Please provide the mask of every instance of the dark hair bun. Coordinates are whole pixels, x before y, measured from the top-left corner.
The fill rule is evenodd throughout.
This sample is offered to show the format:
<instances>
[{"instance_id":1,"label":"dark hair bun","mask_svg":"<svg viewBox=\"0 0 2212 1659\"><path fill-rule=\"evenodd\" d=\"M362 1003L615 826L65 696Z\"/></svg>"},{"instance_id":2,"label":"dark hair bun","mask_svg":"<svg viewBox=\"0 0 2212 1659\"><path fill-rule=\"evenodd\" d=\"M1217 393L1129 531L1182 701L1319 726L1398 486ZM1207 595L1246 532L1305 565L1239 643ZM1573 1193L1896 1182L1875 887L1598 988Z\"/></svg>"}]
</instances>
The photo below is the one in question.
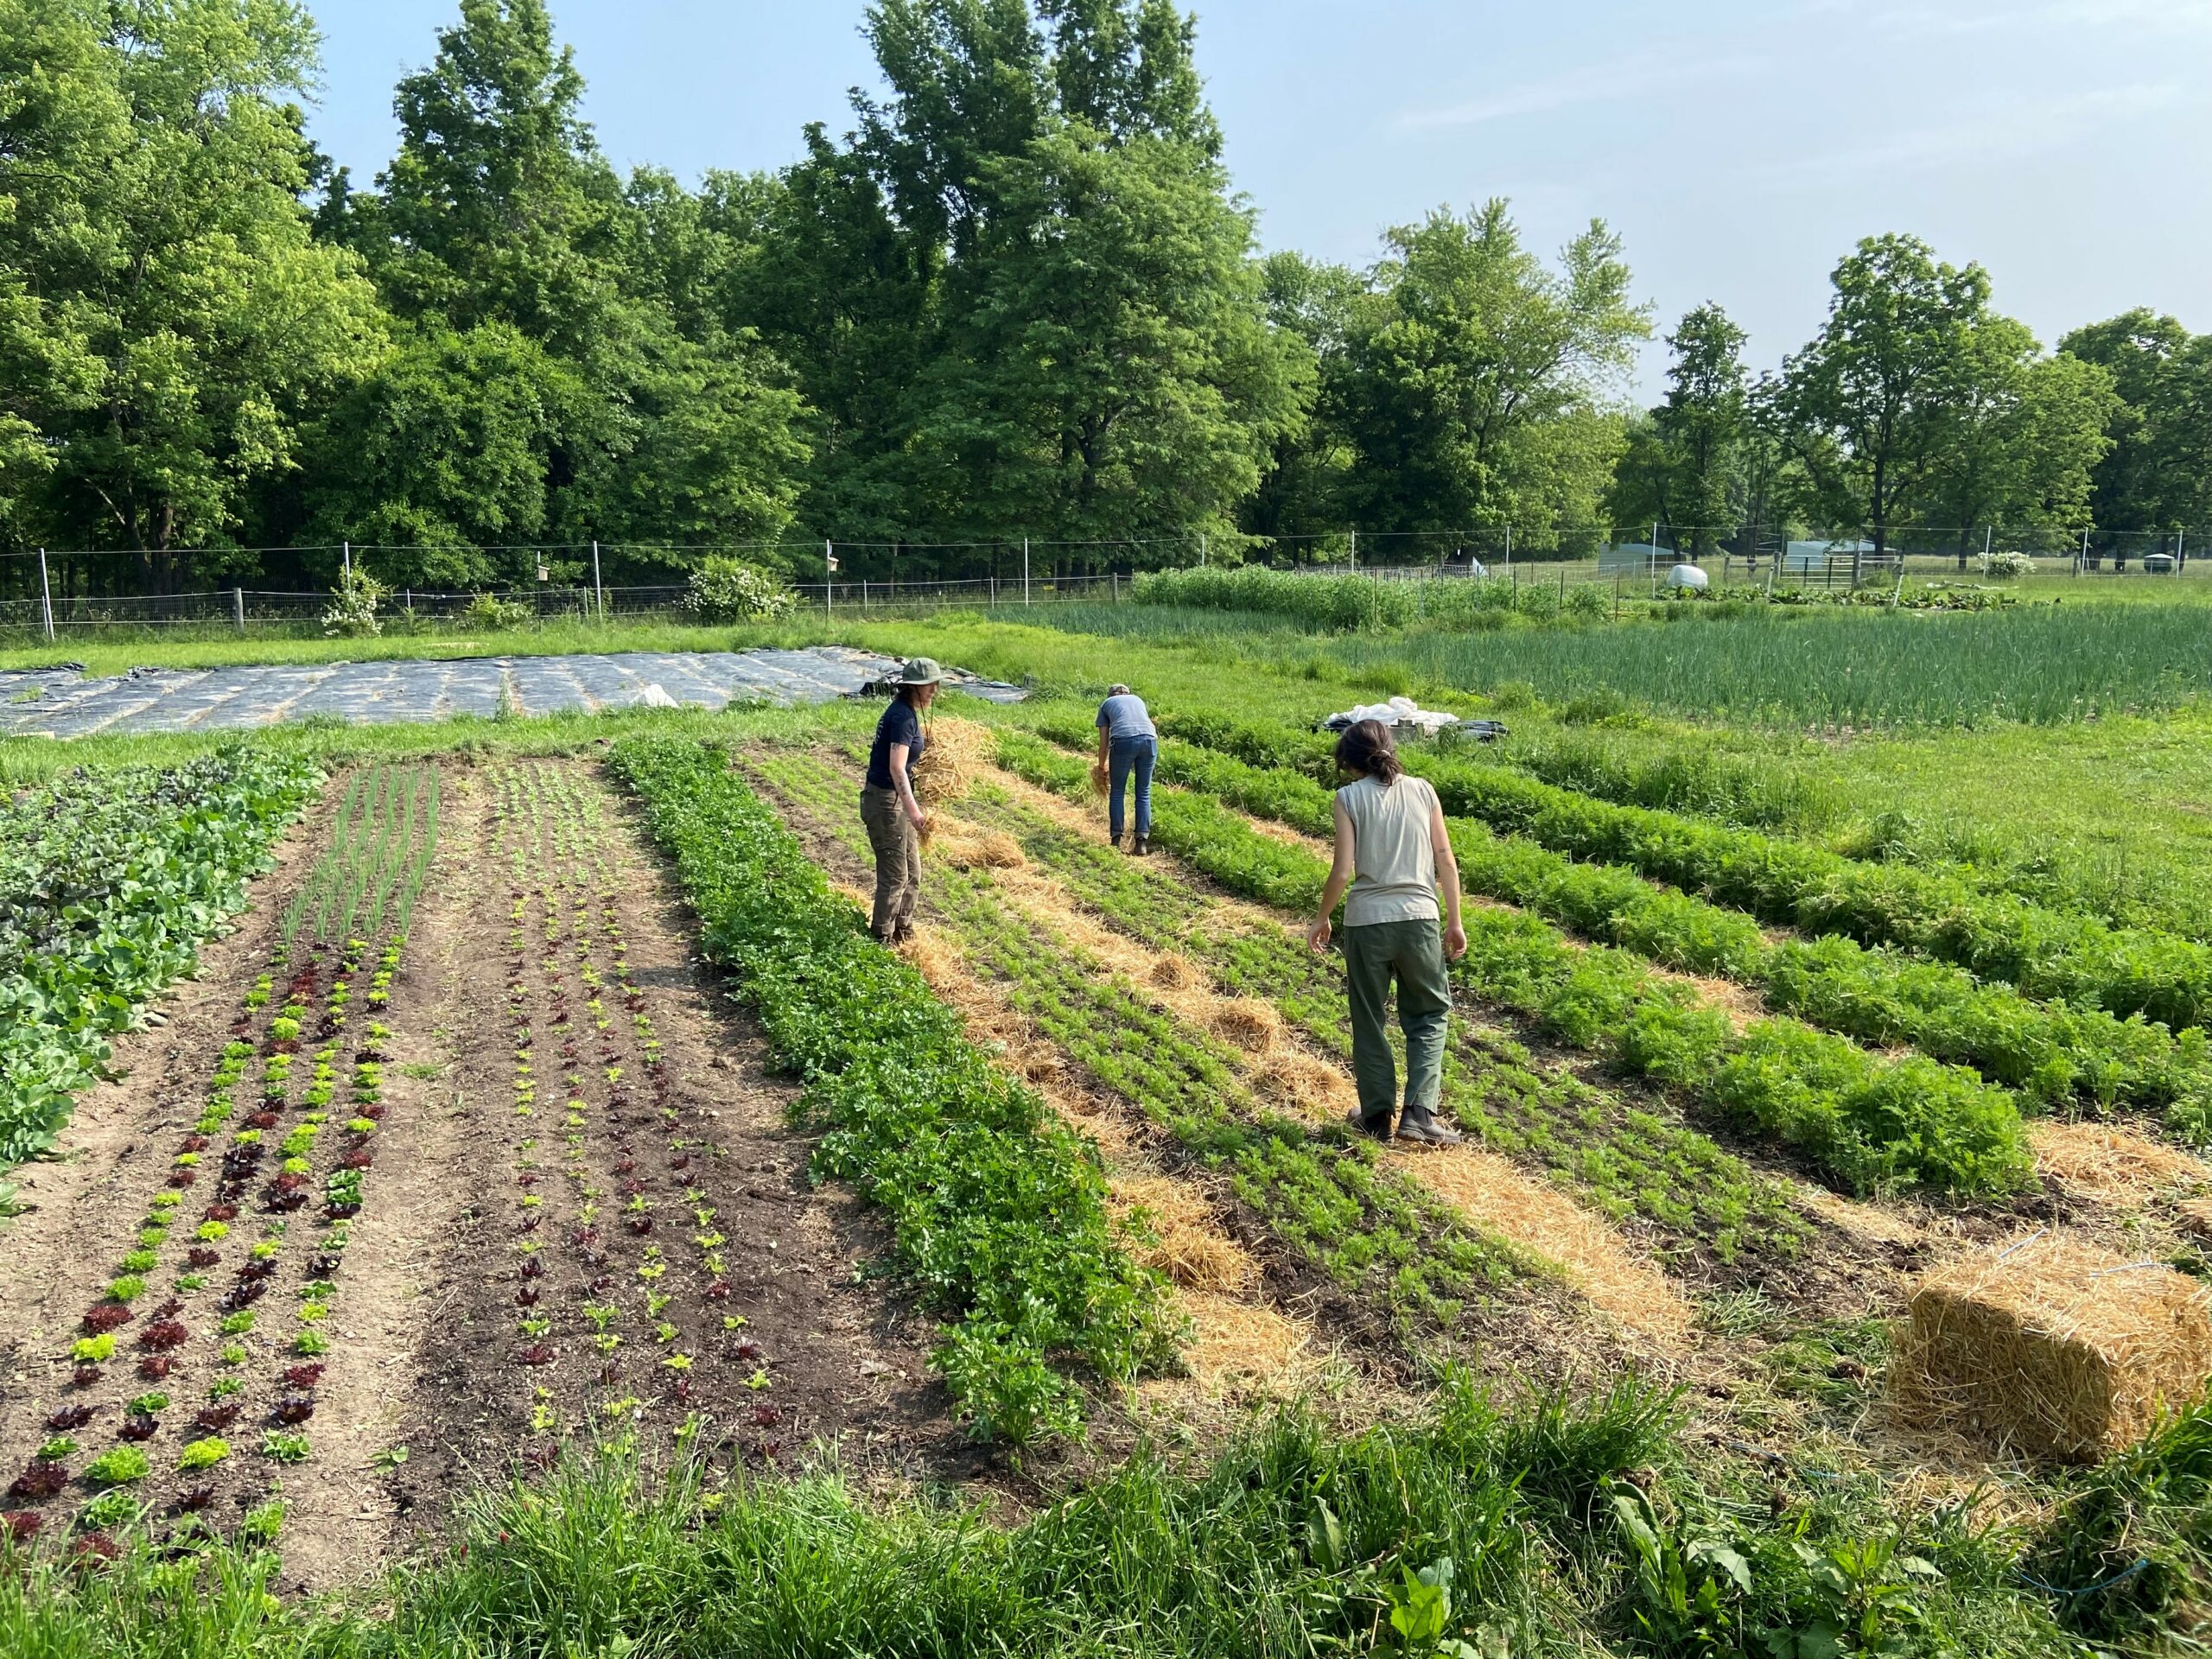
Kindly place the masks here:
<instances>
[{"instance_id":1,"label":"dark hair bun","mask_svg":"<svg viewBox=\"0 0 2212 1659\"><path fill-rule=\"evenodd\" d=\"M1357 721L1341 735L1334 751L1335 762L1342 772L1357 776L1371 777L1388 785L1402 774L1404 767L1397 753L1391 729L1382 722L1372 719Z\"/></svg>"}]
</instances>

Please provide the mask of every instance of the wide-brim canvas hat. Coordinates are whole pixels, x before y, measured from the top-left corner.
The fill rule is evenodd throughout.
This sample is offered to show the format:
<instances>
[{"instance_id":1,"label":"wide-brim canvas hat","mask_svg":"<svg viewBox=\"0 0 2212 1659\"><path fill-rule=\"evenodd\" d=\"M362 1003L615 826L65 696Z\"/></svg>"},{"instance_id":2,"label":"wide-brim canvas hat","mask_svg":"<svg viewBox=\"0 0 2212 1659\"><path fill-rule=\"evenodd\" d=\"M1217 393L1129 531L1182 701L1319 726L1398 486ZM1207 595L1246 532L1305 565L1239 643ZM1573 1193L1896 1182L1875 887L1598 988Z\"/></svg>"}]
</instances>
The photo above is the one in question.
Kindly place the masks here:
<instances>
[{"instance_id":1,"label":"wide-brim canvas hat","mask_svg":"<svg viewBox=\"0 0 2212 1659\"><path fill-rule=\"evenodd\" d=\"M918 686L938 684L944 682L945 676L939 664L933 659L925 657L918 657L904 662L897 683L905 686Z\"/></svg>"}]
</instances>

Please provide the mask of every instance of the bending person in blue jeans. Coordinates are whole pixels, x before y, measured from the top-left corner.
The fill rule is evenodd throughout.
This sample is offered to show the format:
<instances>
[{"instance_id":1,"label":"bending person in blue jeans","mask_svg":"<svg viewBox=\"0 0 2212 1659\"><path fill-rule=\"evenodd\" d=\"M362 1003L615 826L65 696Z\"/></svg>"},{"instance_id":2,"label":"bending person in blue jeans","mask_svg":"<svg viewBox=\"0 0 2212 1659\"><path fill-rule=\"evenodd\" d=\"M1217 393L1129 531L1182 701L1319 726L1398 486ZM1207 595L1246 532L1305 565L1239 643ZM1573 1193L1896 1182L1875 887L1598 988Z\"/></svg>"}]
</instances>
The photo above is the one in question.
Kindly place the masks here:
<instances>
[{"instance_id":1,"label":"bending person in blue jeans","mask_svg":"<svg viewBox=\"0 0 2212 1659\"><path fill-rule=\"evenodd\" d=\"M1335 857L1308 942L1318 954L1331 943L1332 914L1340 896L1345 903L1344 944L1353 1041L1353 1065L1359 1103L1353 1127L1382 1140L1395 1137L1400 1143L1448 1147L1463 1137L1435 1119L1452 995L1446 963L1466 953L1459 874L1438 797L1427 781L1405 774L1389 727L1367 720L1347 729L1335 749L1336 764L1352 781L1335 793ZM1388 1032L1388 1001L1394 981L1408 1056L1402 1113L1397 1113L1396 1077ZM1440 884L1447 918L1440 931L1438 897Z\"/></svg>"},{"instance_id":2,"label":"bending person in blue jeans","mask_svg":"<svg viewBox=\"0 0 2212 1659\"><path fill-rule=\"evenodd\" d=\"M1157 734L1143 701L1133 694L1127 684L1114 684L1097 713L1098 765L1107 772L1109 784L1109 832L1114 844L1121 844L1125 820L1125 795L1132 773L1135 780L1135 831L1131 851L1139 856L1148 853L1152 823L1151 787L1157 759Z\"/></svg>"}]
</instances>

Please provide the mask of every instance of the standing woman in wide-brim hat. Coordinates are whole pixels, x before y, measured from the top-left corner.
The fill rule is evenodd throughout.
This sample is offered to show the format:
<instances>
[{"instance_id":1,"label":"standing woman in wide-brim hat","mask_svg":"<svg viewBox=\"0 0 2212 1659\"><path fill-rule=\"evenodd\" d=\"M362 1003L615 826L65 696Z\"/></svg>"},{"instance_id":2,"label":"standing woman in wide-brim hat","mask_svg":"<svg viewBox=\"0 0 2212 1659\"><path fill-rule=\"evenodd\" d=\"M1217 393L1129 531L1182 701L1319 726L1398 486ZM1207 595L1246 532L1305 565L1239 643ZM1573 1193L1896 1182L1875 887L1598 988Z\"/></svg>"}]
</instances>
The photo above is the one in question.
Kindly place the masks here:
<instances>
[{"instance_id":1,"label":"standing woman in wide-brim hat","mask_svg":"<svg viewBox=\"0 0 2212 1659\"><path fill-rule=\"evenodd\" d=\"M915 658L903 665L894 697L878 723L861 801L861 813L874 856L876 876L872 930L878 941L893 945L911 935L919 893L922 841L929 821L913 791L912 767L920 760L928 741L920 718L933 700L944 677L938 663L927 658Z\"/></svg>"}]
</instances>

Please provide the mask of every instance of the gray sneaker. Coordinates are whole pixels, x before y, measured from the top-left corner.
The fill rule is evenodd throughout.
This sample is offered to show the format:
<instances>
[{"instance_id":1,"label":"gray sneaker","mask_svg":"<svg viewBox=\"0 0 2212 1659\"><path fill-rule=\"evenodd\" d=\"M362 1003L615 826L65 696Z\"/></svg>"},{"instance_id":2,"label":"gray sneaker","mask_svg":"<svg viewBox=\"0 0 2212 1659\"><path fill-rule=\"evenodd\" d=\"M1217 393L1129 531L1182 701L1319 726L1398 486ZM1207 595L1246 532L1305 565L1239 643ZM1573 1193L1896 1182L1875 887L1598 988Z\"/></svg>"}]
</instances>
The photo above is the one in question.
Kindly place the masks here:
<instances>
[{"instance_id":1,"label":"gray sneaker","mask_svg":"<svg viewBox=\"0 0 2212 1659\"><path fill-rule=\"evenodd\" d=\"M1432 1119L1425 1122L1402 1121L1395 1137L1399 1141L1420 1146L1448 1147L1462 1144L1464 1137L1460 1133Z\"/></svg>"}]
</instances>

